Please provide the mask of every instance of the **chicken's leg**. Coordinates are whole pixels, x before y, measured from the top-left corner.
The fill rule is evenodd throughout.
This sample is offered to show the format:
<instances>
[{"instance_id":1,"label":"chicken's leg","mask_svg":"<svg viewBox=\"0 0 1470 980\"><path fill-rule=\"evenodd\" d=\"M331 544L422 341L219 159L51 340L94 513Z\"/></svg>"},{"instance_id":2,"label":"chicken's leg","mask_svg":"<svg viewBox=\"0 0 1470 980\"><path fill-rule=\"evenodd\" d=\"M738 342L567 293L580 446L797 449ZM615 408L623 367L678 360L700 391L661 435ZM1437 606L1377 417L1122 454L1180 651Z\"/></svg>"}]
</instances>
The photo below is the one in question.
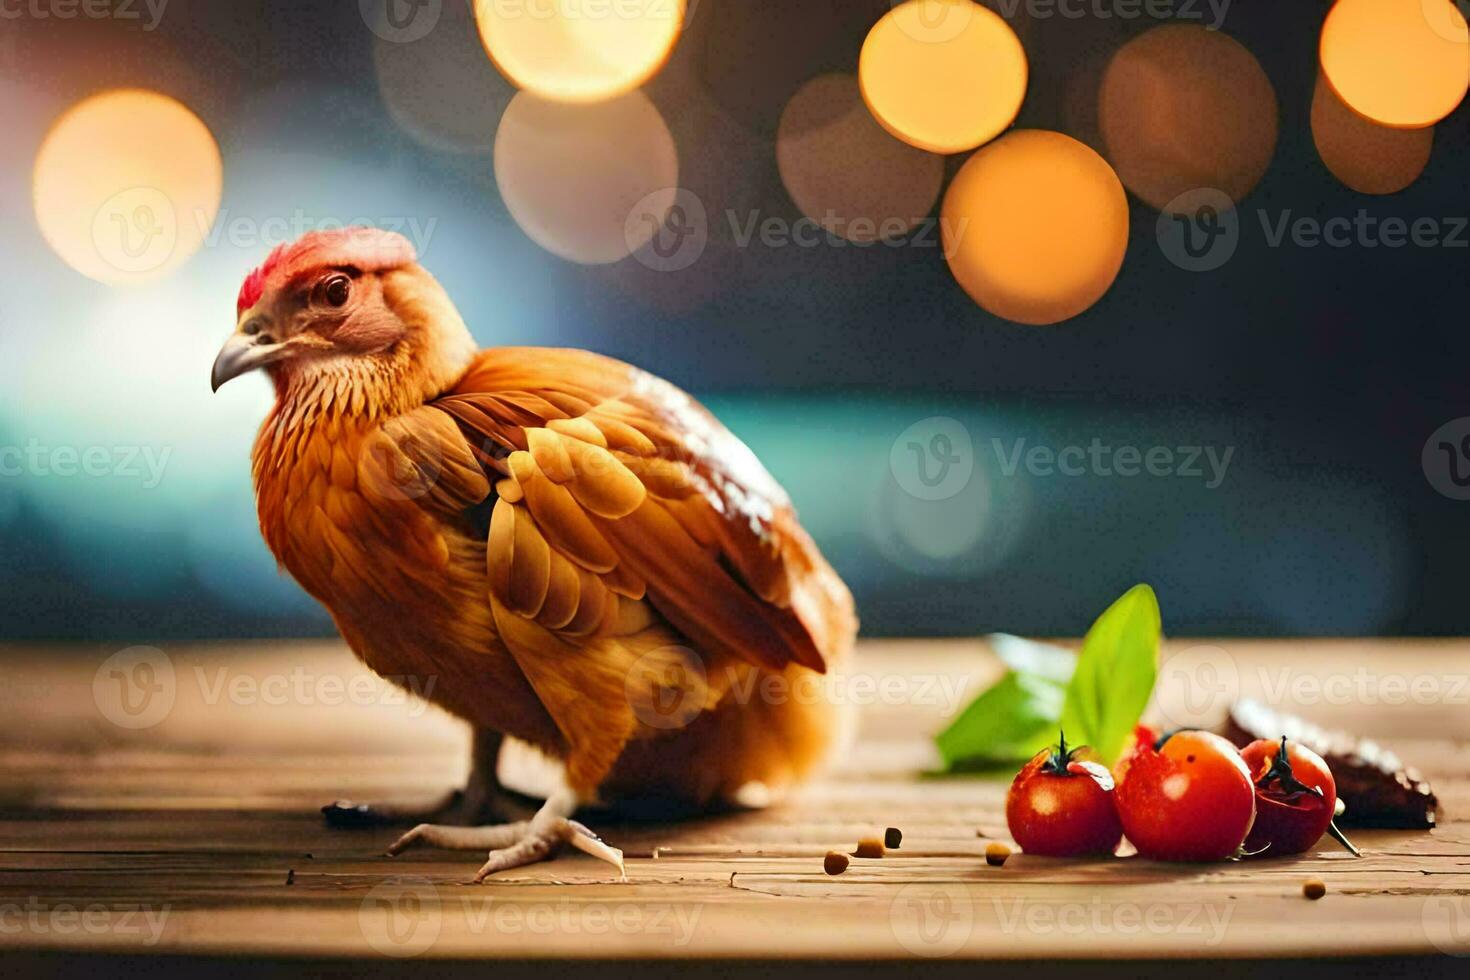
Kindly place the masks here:
<instances>
[{"instance_id":1,"label":"chicken's leg","mask_svg":"<svg viewBox=\"0 0 1470 980\"><path fill-rule=\"evenodd\" d=\"M432 823L460 827L473 826L494 818L506 819L530 814L529 808L517 806L501 791L496 772L502 734L479 728L473 734L471 765L463 789L449 791L441 798L426 806L408 807L386 804L356 803L341 799L321 808L328 826L338 828L376 827L397 824Z\"/></svg>"},{"instance_id":2,"label":"chicken's leg","mask_svg":"<svg viewBox=\"0 0 1470 980\"><path fill-rule=\"evenodd\" d=\"M420 824L398 839L388 850L388 855L396 855L415 843L450 849L489 849L490 853L474 879L477 884L495 872L523 866L546 859L567 843L618 868L620 877L625 877L622 851L606 844L584 825L570 818L580 803L574 791L564 788L552 795L531 820L498 825L471 827Z\"/></svg>"}]
</instances>

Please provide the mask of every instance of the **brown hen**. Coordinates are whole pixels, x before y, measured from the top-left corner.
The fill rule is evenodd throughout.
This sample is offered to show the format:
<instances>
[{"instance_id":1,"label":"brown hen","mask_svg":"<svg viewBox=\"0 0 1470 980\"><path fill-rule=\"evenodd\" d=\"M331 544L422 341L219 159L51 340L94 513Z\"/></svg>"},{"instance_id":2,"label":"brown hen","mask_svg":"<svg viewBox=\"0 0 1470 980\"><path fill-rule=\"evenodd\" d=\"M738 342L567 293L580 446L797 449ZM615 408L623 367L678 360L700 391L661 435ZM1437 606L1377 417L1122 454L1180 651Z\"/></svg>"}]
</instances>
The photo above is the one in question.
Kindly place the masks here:
<instances>
[{"instance_id":1,"label":"brown hen","mask_svg":"<svg viewBox=\"0 0 1470 980\"><path fill-rule=\"evenodd\" d=\"M850 594L800 526L785 494L745 446L682 390L626 364L577 350L510 348L479 351L451 301L402 237L371 228L314 233L276 251L244 281L237 308L237 329L214 363L213 386L260 367L273 379L277 398L255 441L253 468L262 534L284 568L329 610L348 645L374 670L413 685L475 728L476 761L469 784L437 821L417 825L399 841L491 850L479 877L548 856L563 841L621 865L621 855L570 818L582 803L638 799L689 808L774 795L816 771L845 728L826 686L807 682L846 657L857 629ZM529 821L471 827L496 800L495 759L502 735L522 740L564 763L565 783Z\"/></svg>"}]
</instances>

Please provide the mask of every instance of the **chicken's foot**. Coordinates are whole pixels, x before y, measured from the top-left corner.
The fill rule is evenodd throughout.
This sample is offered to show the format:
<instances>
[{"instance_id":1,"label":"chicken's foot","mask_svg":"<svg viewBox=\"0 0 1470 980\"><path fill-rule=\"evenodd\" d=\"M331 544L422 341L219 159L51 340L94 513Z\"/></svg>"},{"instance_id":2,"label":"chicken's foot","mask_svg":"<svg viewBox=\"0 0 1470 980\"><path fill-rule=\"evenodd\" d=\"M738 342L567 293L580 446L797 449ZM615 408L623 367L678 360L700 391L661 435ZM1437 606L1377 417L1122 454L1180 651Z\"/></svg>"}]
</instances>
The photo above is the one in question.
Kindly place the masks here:
<instances>
[{"instance_id":1,"label":"chicken's foot","mask_svg":"<svg viewBox=\"0 0 1470 980\"><path fill-rule=\"evenodd\" d=\"M531 820L498 825L472 827L420 824L398 839L388 850L388 855L396 855L416 843L447 849L490 849L487 859L474 878L477 884L496 872L524 866L549 858L565 843L617 867L621 879L625 877L622 851L605 843L584 825L569 818L579 804L576 796L571 790L560 790L548 800Z\"/></svg>"}]
</instances>

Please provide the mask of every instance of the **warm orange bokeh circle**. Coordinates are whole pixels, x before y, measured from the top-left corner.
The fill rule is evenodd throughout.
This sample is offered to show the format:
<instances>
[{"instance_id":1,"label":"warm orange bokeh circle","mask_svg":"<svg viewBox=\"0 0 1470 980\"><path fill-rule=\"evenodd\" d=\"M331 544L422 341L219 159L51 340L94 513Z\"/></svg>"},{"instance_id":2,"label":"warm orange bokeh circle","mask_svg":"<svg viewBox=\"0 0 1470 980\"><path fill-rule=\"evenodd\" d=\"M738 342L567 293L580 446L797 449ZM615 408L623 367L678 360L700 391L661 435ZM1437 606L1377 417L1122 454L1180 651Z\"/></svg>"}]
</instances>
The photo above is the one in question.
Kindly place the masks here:
<instances>
[{"instance_id":1,"label":"warm orange bokeh circle","mask_svg":"<svg viewBox=\"0 0 1470 980\"><path fill-rule=\"evenodd\" d=\"M884 15L872 28L862 48L858 67L862 95L875 119L894 136L917 147L935 153L955 153L972 149L990 140L1010 126L1019 111L1029 81L1026 54L1016 34L998 14L969 0L907 0Z\"/></svg>"},{"instance_id":2,"label":"warm orange bokeh circle","mask_svg":"<svg viewBox=\"0 0 1470 980\"><path fill-rule=\"evenodd\" d=\"M1324 22L1320 40L1321 71L1341 100L1353 110L1382 125L1410 129L1432 126L1453 111L1463 99L1470 84L1470 31L1452 0L1337 0Z\"/></svg>"},{"instance_id":3,"label":"warm orange bokeh circle","mask_svg":"<svg viewBox=\"0 0 1470 980\"><path fill-rule=\"evenodd\" d=\"M978 304L999 317L1027 324L1051 324L1080 314L1104 295L1118 274L1127 246L1129 222L1126 192L1109 164L1088 146L1063 134L1041 130L1016 130L976 152L956 175L942 205L942 229L946 255L956 279Z\"/></svg>"}]
</instances>

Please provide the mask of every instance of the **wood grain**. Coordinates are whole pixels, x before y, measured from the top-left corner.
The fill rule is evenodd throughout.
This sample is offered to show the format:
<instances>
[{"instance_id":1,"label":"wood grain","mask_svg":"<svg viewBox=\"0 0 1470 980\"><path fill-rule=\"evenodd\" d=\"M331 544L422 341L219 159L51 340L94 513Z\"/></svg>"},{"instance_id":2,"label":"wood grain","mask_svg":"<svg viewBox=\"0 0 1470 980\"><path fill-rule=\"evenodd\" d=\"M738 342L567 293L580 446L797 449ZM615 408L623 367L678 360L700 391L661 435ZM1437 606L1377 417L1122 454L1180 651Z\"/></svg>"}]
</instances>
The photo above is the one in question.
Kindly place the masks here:
<instances>
[{"instance_id":1,"label":"wood grain","mask_svg":"<svg viewBox=\"0 0 1470 980\"><path fill-rule=\"evenodd\" d=\"M1177 642L1167 650L1161 692L1203 661L1227 668L1226 694L1306 698L1296 709L1316 721L1376 735L1433 779L1444 806L1441 826L1430 832L1362 832L1363 859L1353 860L1329 842L1306 857L1201 866L1164 865L1137 858L1061 862L1017 853L1000 869L985 865L985 844L1004 837L1004 779L934 778L928 736L999 673L999 666L979 641L867 643L856 662L863 677L891 681L887 696L847 677L838 688L860 703L862 738L830 777L773 808L667 824L603 820L596 828L630 855L627 883L610 881L605 867L580 855L497 876L483 887L466 884L481 855L413 851L393 860L381 855L394 830L330 831L316 809L332 798L422 802L461 780L468 755L466 734L455 721L394 694L333 642L183 647L160 652L171 675L171 705L152 725L124 727L105 665L113 650L0 648L0 947L7 950L344 958L785 958L818 960L1371 956L1470 952L1470 691L1457 686L1470 670L1470 642ZM880 860L858 860L839 878L822 873L822 856L888 826L904 830L903 847ZM1315 903L1301 895L1307 877L1325 881L1328 895ZM1417 684L1421 696L1398 695L1400 680Z\"/></svg>"}]
</instances>

